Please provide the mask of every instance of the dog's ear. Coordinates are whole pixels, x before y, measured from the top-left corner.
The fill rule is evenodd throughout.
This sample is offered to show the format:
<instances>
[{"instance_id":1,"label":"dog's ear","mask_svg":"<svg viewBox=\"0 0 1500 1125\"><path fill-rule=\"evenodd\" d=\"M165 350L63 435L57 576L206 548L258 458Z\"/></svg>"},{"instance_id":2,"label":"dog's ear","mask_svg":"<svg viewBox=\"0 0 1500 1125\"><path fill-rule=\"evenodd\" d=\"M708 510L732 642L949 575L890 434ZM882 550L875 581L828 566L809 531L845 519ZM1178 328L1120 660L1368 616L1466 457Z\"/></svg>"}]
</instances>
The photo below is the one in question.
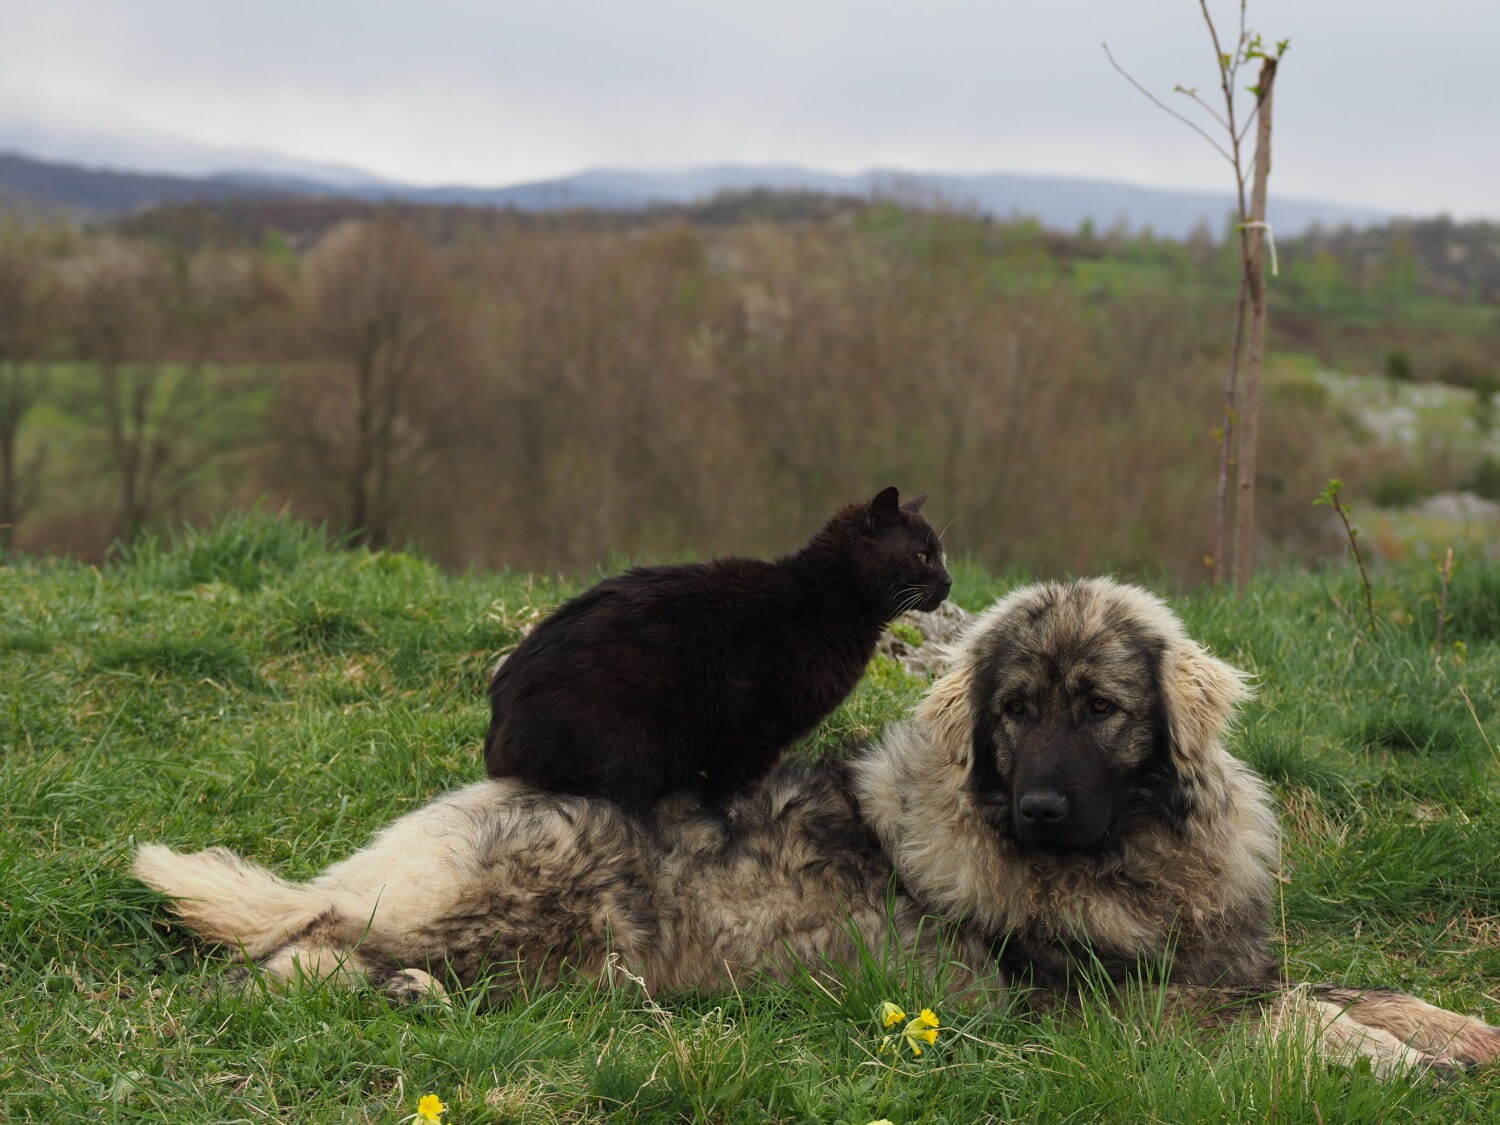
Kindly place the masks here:
<instances>
[{"instance_id":1,"label":"dog's ear","mask_svg":"<svg viewBox=\"0 0 1500 1125\"><path fill-rule=\"evenodd\" d=\"M1244 673L1211 655L1194 641L1183 639L1169 649L1163 661L1162 691L1168 710L1169 729L1174 757L1186 765L1218 744L1232 720L1236 706L1251 696Z\"/></svg>"},{"instance_id":2,"label":"dog's ear","mask_svg":"<svg viewBox=\"0 0 1500 1125\"><path fill-rule=\"evenodd\" d=\"M935 681L917 708L916 714L930 726L933 742L940 750L946 760L965 770L969 767L974 736L973 717L974 675L967 662L962 662Z\"/></svg>"},{"instance_id":3,"label":"dog's ear","mask_svg":"<svg viewBox=\"0 0 1500 1125\"><path fill-rule=\"evenodd\" d=\"M1221 742L1234 716L1236 706L1251 696L1244 673L1211 655L1194 641L1182 638L1164 653L1161 666L1161 692L1166 712L1165 722L1169 756L1178 791L1174 796L1186 807L1203 806L1214 808L1227 798L1229 780L1224 769L1227 755Z\"/></svg>"}]
</instances>

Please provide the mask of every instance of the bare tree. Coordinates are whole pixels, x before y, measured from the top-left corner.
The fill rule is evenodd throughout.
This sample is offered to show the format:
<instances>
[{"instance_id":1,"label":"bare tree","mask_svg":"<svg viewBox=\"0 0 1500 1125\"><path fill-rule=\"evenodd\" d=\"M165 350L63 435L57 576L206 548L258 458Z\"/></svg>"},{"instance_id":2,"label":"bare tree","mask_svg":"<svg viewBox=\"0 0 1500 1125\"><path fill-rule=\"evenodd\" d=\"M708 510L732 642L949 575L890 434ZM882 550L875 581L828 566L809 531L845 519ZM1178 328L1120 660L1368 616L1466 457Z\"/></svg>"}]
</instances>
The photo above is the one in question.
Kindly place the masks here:
<instances>
[{"instance_id":1,"label":"bare tree","mask_svg":"<svg viewBox=\"0 0 1500 1125\"><path fill-rule=\"evenodd\" d=\"M18 232L0 232L0 556L12 549L18 525L37 498L45 451L39 447L24 464L20 461L19 440L23 423L42 393L44 378L48 304L44 261L36 247L27 245Z\"/></svg>"},{"instance_id":2,"label":"bare tree","mask_svg":"<svg viewBox=\"0 0 1500 1125\"><path fill-rule=\"evenodd\" d=\"M1267 306L1264 260L1266 233L1266 200L1271 154L1272 96L1282 44L1275 58L1260 52L1261 65L1258 83L1252 90L1257 100L1255 114L1257 133L1251 206L1248 218L1241 225L1244 290L1249 296L1250 326L1241 424L1237 443L1234 551L1236 588L1243 593L1253 574L1256 558L1255 504L1258 457L1261 386ZM1259 51L1259 37L1252 37L1250 51Z\"/></svg>"},{"instance_id":3,"label":"bare tree","mask_svg":"<svg viewBox=\"0 0 1500 1125\"><path fill-rule=\"evenodd\" d=\"M245 384L213 367L203 344L212 334L205 324L206 309L226 318L233 308L211 289L189 260L170 261L148 246L107 237L91 244L85 253L67 263L65 275L72 302L72 339L83 368L70 398L76 413L102 437L99 448L115 482L114 536L131 539L156 516L177 502L225 450L224 427Z\"/></svg>"},{"instance_id":4,"label":"bare tree","mask_svg":"<svg viewBox=\"0 0 1500 1125\"><path fill-rule=\"evenodd\" d=\"M1119 65L1105 44L1104 50L1112 65L1138 90L1159 107L1197 132L1231 165L1236 184L1237 222L1241 265L1233 340L1224 388L1222 424L1218 431L1220 454L1216 495L1214 543L1209 560L1214 583L1223 582L1230 561L1237 588L1243 592L1253 573L1255 556L1255 483L1266 306L1263 251L1266 234L1266 187L1270 169L1272 92L1279 62L1290 41L1277 42L1274 54L1268 54L1259 35L1246 29L1247 0L1239 0L1237 33L1232 50L1226 51L1206 0L1198 2L1213 48L1224 110L1221 114L1192 87L1176 85L1172 92L1188 97L1222 131L1223 143L1198 123L1160 100ZM1256 101L1242 121L1236 97L1240 70L1258 59L1261 65L1257 84L1249 89ZM1247 170L1244 145L1252 124L1258 129L1253 165ZM1242 356L1246 361L1245 386L1238 385ZM1248 352L1246 346L1247 308L1250 322Z\"/></svg>"},{"instance_id":5,"label":"bare tree","mask_svg":"<svg viewBox=\"0 0 1500 1125\"><path fill-rule=\"evenodd\" d=\"M343 373L348 424L343 433L309 425L304 436L312 450L343 478L346 497L346 522L358 542L379 546L390 539L396 517L394 495L399 475L418 437L412 433L411 416L416 385L439 342L446 298L444 280L433 253L419 235L393 219L346 222L327 233L310 255L308 272L310 329L322 352L337 360Z\"/></svg>"}]
</instances>

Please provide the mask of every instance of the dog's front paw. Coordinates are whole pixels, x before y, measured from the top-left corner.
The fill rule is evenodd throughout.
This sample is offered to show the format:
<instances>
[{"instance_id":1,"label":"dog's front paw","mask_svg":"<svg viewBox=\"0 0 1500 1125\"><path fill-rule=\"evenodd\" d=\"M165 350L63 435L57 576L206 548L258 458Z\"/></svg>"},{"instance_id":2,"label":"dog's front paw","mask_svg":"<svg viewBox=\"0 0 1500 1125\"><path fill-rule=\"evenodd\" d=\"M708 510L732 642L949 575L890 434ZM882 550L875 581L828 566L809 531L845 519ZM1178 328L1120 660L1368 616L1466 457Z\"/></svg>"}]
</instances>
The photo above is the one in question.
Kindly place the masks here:
<instances>
[{"instance_id":1,"label":"dog's front paw","mask_svg":"<svg viewBox=\"0 0 1500 1125\"><path fill-rule=\"evenodd\" d=\"M380 982L380 987L390 999L397 1003L412 1004L428 1000L447 1002L447 992L443 985L428 972L415 968L406 968L394 972Z\"/></svg>"}]
</instances>

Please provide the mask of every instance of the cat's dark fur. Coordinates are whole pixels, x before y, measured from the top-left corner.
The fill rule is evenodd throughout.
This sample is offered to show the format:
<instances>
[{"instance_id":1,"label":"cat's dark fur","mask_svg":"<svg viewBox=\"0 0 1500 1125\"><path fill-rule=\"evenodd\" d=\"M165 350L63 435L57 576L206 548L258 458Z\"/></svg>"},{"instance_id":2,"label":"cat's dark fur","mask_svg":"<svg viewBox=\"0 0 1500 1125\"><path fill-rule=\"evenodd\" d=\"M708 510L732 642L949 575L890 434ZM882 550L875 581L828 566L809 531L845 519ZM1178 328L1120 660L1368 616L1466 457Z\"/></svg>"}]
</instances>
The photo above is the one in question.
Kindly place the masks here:
<instances>
[{"instance_id":1,"label":"cat's dark fur","mask_svg":"<svg viewBox=\"0 0 1500 1125\"><path fill-rule=\"evenodd\" d=\"M937 535L918 512L925 495L902 507L896 488L886 488L867 504L854 504L839 512L801 551L774 562L732 557L699 564L638 568L609 579L567 602L536 628L501 665L491 685L492 718L484 751L490 776L516 776L541 789L608 798L638 813L666 792L688 788L716 804L764 776L788 745L807 734L854 689L886 624L905 609L936 609L951 586Z\"/></svg>"}]
</instances>

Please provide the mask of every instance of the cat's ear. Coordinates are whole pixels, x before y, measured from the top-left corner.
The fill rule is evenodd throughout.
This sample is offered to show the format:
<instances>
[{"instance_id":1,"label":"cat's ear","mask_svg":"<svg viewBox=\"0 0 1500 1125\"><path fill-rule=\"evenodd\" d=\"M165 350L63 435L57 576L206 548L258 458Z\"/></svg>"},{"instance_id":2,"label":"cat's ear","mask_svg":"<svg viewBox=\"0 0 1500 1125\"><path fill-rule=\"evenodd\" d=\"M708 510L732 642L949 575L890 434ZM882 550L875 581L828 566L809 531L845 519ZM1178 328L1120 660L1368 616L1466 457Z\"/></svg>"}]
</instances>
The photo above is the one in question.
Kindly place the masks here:
<instances>
[{"instance_id":1,"label":"cat's ear","mask_svg":"<svg viewBox=\"0 0 1500 1125\"><path fill-rule=\"evenodd\" d=\"M927 499L929 493L923 492L911 500L901 505L901 509L910 514L917 514Z\"/></svg>"},{"instance_id":2,"label":"cat's ear","mask_svg":"<svg viewBox=\"0 0 1500 1125\"><path fill-rule=\"evenodd\" d=\"M892 486L882 489L867 505L867 521L871 527L889 526L899 522L899 493L897 487Z\"/></svg>"}]
</instances>

